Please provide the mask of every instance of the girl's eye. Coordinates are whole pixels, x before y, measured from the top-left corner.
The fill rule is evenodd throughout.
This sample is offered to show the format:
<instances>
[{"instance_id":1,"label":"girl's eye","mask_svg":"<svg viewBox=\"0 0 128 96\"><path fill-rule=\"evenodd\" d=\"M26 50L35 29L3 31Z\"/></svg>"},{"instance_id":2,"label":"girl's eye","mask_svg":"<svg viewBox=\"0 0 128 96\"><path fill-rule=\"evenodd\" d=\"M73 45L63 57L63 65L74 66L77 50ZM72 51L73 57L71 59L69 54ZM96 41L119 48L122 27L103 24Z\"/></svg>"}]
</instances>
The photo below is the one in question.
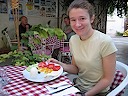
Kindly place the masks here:
<instances>
[{"instance_id":1,"label":"girl's eye","mask_svg":"<svg viewBox=\"0 0 128 96\"><path fill-rule=\"evenodd\" d=\"M85 18L80 18L80 20L85 20Z\"/></svg>"},{"instance_id":2,"label":"girl's eye","mask_svg":"<svg viewBox=\"0 0 128 96\"><path fill-rule=\"evenodd\" d=\"M74 19L70 19L70 21L77 21Z\"/></svg>"}]
</instances>

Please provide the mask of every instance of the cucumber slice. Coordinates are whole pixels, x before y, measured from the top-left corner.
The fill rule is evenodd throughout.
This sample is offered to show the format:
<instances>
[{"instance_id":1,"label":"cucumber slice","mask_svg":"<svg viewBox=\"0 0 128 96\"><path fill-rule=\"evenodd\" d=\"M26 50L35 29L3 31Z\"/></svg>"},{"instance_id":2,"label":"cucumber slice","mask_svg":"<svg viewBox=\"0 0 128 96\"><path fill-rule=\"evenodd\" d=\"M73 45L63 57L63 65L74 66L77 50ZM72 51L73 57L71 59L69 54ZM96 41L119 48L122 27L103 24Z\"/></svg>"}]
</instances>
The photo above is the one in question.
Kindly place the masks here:
<instances>
[{"instance_id":1,"label":"cucumber slice","mask_svg":"<svg viewBox=\"0 0 128 96\"><path fill-rule=\"evenodd\" d=\"M29 73L31 69L33 67L38 67L38 64L33 64L35 65L31 65L26 68L26 69Z\"/></svg>"}]
</instances>

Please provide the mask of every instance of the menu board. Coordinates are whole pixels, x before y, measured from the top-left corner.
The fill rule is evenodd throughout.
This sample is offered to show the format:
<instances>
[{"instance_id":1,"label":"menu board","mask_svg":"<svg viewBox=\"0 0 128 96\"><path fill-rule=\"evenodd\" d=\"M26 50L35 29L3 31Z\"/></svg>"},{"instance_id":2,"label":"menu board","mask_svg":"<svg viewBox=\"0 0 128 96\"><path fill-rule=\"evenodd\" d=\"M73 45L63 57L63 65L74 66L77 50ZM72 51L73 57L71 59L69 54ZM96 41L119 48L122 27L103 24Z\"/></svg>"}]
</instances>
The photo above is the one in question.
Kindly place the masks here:
<instances>
[{"instance_id":1,"label":"menu board","mask_svg":"<svg viewBox=\"0 0 128 96\"><path fill-rule=\"evenodd\" d=\"M28 0L26 4L26 7L27 15L36 16L51 17L55 17L56 15L56 0Z\"/></svg>"},{"instance_id":2,"label":"menu board","mask_svg":"<svg viewBox=\"0 0 128 96\"><path fill-rule=\"evenodd\" d=\"M58 0L19 0L19 15L23 15L34 16L51 17L56 17L56 3L57 5L56 1ZM14 20L13 16L12 12L13 14L10 2L9 1L11 0L0 0L0 13L8 13L9 17L9 20L12 21Z\"/></svg>"}]
</instances>

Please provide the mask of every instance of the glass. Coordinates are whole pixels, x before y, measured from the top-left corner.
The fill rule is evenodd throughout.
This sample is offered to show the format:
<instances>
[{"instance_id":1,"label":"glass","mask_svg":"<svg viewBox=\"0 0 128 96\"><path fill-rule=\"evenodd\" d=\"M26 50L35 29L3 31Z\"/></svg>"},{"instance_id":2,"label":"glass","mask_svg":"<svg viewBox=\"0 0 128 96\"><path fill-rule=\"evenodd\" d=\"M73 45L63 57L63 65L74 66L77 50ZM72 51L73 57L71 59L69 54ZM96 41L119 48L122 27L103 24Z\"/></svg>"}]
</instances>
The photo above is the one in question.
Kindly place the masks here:
<instances>
[{"instance_id":1,"label":"glass","mask_svg":"<svg viewBox=\"0 0 128 96\"><path fill-rule=\"evenodd\" d=\"M3 87L9 83L10 81L10 77L9 79L6 73L6 68L1 68L0 66L0 96L9 96L8 92L3 89Z\"/></svg>"},{"instance_id":2,"label":"glass","mask_svg":"<svg viewBox=\"0 0 128 96\"><path fill-rule=\"evenodd\" d=\"M11 80L10 79L7 75L6 72L6 68L0 68L0 77L1 77L3 81L3 85L7 85Z\"/></svg>"}]
</instances>

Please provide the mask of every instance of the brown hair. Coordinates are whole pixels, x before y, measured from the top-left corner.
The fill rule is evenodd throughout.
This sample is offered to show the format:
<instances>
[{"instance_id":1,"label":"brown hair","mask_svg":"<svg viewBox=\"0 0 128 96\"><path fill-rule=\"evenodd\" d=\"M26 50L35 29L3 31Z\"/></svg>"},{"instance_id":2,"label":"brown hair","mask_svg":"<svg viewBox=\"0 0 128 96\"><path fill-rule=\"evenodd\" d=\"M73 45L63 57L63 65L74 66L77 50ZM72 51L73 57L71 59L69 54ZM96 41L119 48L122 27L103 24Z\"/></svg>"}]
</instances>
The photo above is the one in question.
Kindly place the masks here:
<instances>
[{"instance_id":1,"label":"brown hair","mask_svg":"<svg viewBox=\"0 0 128 96\"><path fill-rule=\"evenodd\" d=\"M68 16L70 14L68 13L72 10L70 9L77 8L75 9L79 8L88 10L88 12L90 16L90 18L95 14L94 9L94 8L91 3L90 3L86 0L74 0L70 5L67 11Z\"/></svg>"},{"instance_id":2,"label":"brown hair","mask_svg":"<svg viewBox=\"0 0 128 96\"><path fill-rule=\"evenodd\" d=\"M28 18L25 16L21 16L19 19L20 22L22 19L23 18Z\"/></svg>"},{"instance_id":3,"label":"brown hair","mask_svg":"<svg viewBox=\"0 0 128 96\"><path fill-rule=\"evenodd\" d=\"M69 17L67 16L65 17L63 18L65 19L69 19Z\"/></svg>"}]
</instances>

